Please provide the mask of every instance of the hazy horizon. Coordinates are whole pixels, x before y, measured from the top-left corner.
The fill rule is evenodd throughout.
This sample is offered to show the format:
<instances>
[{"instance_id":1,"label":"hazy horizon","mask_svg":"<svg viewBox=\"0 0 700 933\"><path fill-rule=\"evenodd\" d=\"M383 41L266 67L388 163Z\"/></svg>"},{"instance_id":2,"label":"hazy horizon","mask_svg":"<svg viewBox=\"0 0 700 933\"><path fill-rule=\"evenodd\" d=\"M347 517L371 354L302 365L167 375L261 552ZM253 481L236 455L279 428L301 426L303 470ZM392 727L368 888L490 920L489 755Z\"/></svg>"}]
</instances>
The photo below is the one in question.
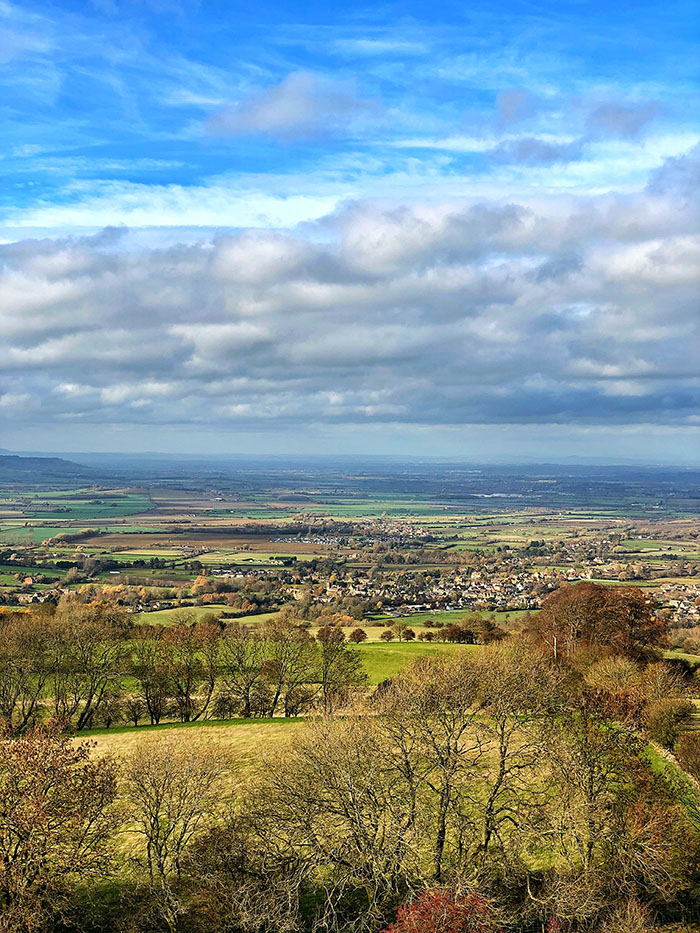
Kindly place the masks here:
<instances>
[{"instance_id":1,"label":"hazy horizon","mask_svg":"<svg viewBox=\"0 0 700 933\"><path fill-rule=\"evenodd\" d=\"M112 460L115 465L157 462L165 463L212 464L263 463L272 462L314 466L344 463L349 467L360 464L380 463L414 465L422 464L449 465L471 467L530 467L567 466L633 469L637 468L693 470L700 469L700 461L678 461L648 458L648 459L576 455L554 457L514 455L470 457L449 455L378 453L369 452L331 453L246 452L236 451L225 453L200 452L195 453L142 450L131 451L11 450L0 447L0 456L17 456L25 458L59 458L88 466L101 464L106 465Z\"/></svg>"}]
</instances>

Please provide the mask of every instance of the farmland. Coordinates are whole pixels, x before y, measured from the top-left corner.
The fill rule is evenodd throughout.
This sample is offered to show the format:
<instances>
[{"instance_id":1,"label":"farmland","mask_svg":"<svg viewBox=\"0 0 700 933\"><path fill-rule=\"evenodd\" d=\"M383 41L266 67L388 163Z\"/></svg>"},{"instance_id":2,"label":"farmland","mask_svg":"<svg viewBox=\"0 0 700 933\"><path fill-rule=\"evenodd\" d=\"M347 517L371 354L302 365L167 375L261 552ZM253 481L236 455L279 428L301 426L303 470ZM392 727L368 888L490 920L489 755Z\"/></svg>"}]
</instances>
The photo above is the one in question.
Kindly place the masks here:
<instances>
[{"instance_id":1,"label":"farmland","mask_svg":"<svg viewBox=\"0 0 700 933\"><path fill-rule=\"evenodd\" d=\"M81 475L70 482L10 483L0 489L0 606L21 607L80 593L120 603L141 623L166 625L186 609L192 618L239 618L254 625L273 618L285 606L303 607L313 633L333 612L347 637L359 624L370 643L407 616L417 639L429 621L437 622L432 637L468 612L489 618L508 631L520 626L526 613L537 611L543 595L560 585L584 579L640 587L656 598L690 648L697 624L700 575L700 524L696 511L697 477L691 472L584 470L544 467L523 470L409 465L399 471L375 462L354 470L300 469L295 465L253 470L249 466L182 468L139 468L139 486L124 481L134 474L111 472L107 483L97 473L89 486Z\"/></svg>"},{"instance_id":2,"label":"farmland","mask_svg":"<svg viewBox=\"0 0 700 933\"><path fill-rule=\"evenodd\" d=\"M341 903L350 876L361 880L341 910L390 918L397 893L385 894L385 873L395 871L400 888L455 877L465 864L484 865L498 878L504 843L531 875L559 884L575 875L586 896L604 878L603 904L613 898L628 868L610 864L594 837L591 871L572 860L573 843L591 824L576 814L592 812L622 852L635 845L635 820L658 821L660 813L688 839L695 831L695 788L671 754L692 756L698 723L696 666L700 661L700 526L688 477L598 483L542 469L529 476L424 470L345 474L280 469L267 473L144 475L69 485L7 483L0 506L0 673L7 688L5 752L22 783L45 754L56 771L71 763L103 789L80 806L109 798L104 817L114 832L108 881L80 882L73 909L91 912L98 903L103 929L115 928L120 912L143 917L144 930L183 930L179 916L224 930L236 910L234 929L256 929L261 908L290 925ZM515 917L526 908L542 922L551 908L525 898L509 909L512 886L491 881L488 894ZM612 773L610 813L583 798L582 786ZM182 850L155 857L162 827L174 837L187 825ZM556 607L564 601L585 622L560 633ZM386 848L408 828L412 845L398 844L395 867L386 868ZM691 898L682 880L674 882L679 897ZM282 844L286 871L274 868ZM287 882L304 893L287 898ZM34 733L34 723L61 725ZM656 791L650 774L669 786ZM301 881L288 867L303 866Z\"/></svg>"}]
</instances>

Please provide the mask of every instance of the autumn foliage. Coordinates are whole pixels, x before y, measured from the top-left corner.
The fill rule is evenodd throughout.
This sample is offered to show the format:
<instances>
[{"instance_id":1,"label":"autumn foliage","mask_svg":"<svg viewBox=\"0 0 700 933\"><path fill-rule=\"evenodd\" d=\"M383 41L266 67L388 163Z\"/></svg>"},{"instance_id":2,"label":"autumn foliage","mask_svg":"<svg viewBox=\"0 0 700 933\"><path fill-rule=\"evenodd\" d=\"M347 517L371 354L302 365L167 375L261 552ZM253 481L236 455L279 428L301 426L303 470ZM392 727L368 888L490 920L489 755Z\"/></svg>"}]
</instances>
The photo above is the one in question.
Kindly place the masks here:
<instances>
[{"instance_id":1,"label":"autumn foliage","mask_svg":"<svg viewBox=\"0 0 700 933\"><path fill-rule=\"evenodd\" d=\"M426 890L415 900L399 908L396 921L382 933L502 933L502 929L494 920L491 909L486 899L475 893L460 895L449 889L441 888L431 888Z\"/></svg>"},{"instance_id":2,"label":"autumn foliage","mask_svg":"<svg viewBox=\"0 0 700 933\"><path fill-rule=\"evenodd\" d=\"M530 631L540 645L557 660L565 658L580 650L600 649L638 661L646 662L655 660L666 643L669 622L656 613L653 600L637 587L609 587L588 582L582 583L561 587L543 600L541 611L531 625Z\"/></svg>"},{"instance_id":3,"label":"autumn foliage","mask_svg":"<svg viewBox=\"0 0 700 933\"><path fill-rule=\"evenodd\" d=\"M116 763L106 758L91 759L88 744L74 745L69 738L52 729L37 728L18 738L0 737L0 905L0 930L38 930L50 925L50 917L60 910L63 900L77 880L101 874L109 867L112 841L118 822L114 807L117 791Z\"/></svg>"}]
</instances>

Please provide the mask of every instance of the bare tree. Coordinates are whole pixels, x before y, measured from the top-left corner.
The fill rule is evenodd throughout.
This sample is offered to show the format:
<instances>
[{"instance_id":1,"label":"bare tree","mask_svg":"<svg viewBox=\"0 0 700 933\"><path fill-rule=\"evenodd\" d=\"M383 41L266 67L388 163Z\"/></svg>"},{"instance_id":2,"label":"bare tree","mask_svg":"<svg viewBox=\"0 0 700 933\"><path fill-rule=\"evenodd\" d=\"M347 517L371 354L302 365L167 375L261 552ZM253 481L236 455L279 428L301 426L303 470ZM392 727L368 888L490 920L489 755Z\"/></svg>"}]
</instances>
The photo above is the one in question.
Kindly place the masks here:
<instances>
[{"instance_id":1,"label":"bare tree","mask_svg":"<svg viewBox=\"0 0 700 933\"><path fill-rule=\"evenodd\" d=\"M264 666L264 674L271 688L272 694L269 706L269 716L274 717L281 697L285 697L285 713L289 714L290 709L308 705L312 700L315 691L307 689L314 672L315 648L313 641L306 631L292 624L273 620L265 626L264 632L267 645L267 656Z\"/></svg>"},{"instance_id":2,"label":"bare tree","mask_svg":"<svg viewBox=\"0 0 700 933\"><path fill-rule=\"evenodd\" d=\"M410 790L404 776L392 765L389 741L375 717L352 716L341 719L325 717L298 734L286 757L267 760L244 807L275 864L291 865L295 876L320 892L316 922L325 929L338 929L350 913L357 916L357 930L375 930L416 876L421 849L415 836Z\"/></svg>"},{"instance_id":3,"label":"bare tree","mask_svg":"<svg viewBox=\"0 0 700 933\"><path fill-rule=\"evenodd\" d=\"M260 699L268 690L265 678L265 667L268 654L268 640L247 626L235 624L227 628L220 645L220 666L223 689L240 707L244 718L250 718L254 712L269 706L270 699L266 694L261 704Z\"/></svg>"},{"instance_id":4,"label":"bare tree","mask_svg":"<svg viewBox=\"0 0 700 933\"><path fill-rule=\"evenodd\" d=\"M60 605L51 624L50 660L54 715L58 721L82 729L90 726L101 705L107 700L111 692L119 692L128 656L128 647L124 637L127 625L124 613L99 604L83 604L70 600Z\"/></svg>"},{"instance_id":5,"label":"bare tree","mask_svg":"<svg viewBox=\"0 0 700 933\"><path fill-rule=\"evenodd\" d=\"M320 686L324 712L328 715L345 702L353 689L366 683L367 676L362 666L361 658L357 650L349 647L346 643L343 631L338 626L322 626L316 635L319 648L317 675Z\"/></svg>"},{"instance_id":6,"label":"bare tree","mask_svg":"<svg viewBox=\"0 0 700 933\"><path fill-rule=\"evenodd\" d=\"M165 657L165 667L169 692L173 698L180 718L184 722L195 721L205 716L211 702L217 680L219 644L221 632L218 626L207 622L189 624L180 623L165 630L162 639Z\"/></svg>"},{"instance_id":7,"label":"bare tree","mask_svg":"<svg viewBox=\"0 0 700 933\"><path fill-rule=\"evenodd\" d=\"M144 848L145 862L151 886L158 896L164 918L170 930L176 930L179 905L171 884L180 878L184 855L197 836L210 827L221 805L221 779L227 768L227 763L222 753L195 741L182 742L174 738L145 743L123 764L123 790L133 824L132 832L141 837Z\"/></svg>"},{"instance_id":8,"label":"bare tree","mask_svg":"<svg viewBox=\"0 0 700 933\"><path fill-rule=\"evenodd\" d=\"M433 879L439 883L443 878L447 847L457 854L463 846L464 833L473 831L467 788L484 765L485 749L476 729L478 712L479 681L476 667L461 664L459 659L435 657L421 660L393 682L380 701L384 721L398 749L402 772L409 781L416 811L428 825L432 838ZM425 787L431 792L418 804L419 795Z\"/></svg>"},{"instance_id":9,"label":"bare tree","mask_svg":"<svg viewBox=\"0 0 700 933\"><path fill-rule=\"evenodd\" d=\"M522 644L493 645L472 662L478 673L480 713L477 724L477 732L488 752L488 766L484 769L475 802L480 838L475 854L483 863L489 853L489 848L495 840L503 853L509 848L504 833L518 830L523 820L533 820L532 810L542 805L542 795L538 793L538 779L543 751L542 722L560 715L564 700L563 678L559 671L540 654L523 651Z\"/></svg>"},{"instance_id":10,"label":"bare tree","mask_svg":"<svg viewBox=\"0 0 700 933\"><path fill-rule=\"evenodd\" d=\"M172 700L167 661L167 650L163 638L163 630L150 627L142 627L136 634L133 643L132 672L139 684L139 694L144 704L152 725L157 725L167 713Z\"/></svg>"}]
</instances>

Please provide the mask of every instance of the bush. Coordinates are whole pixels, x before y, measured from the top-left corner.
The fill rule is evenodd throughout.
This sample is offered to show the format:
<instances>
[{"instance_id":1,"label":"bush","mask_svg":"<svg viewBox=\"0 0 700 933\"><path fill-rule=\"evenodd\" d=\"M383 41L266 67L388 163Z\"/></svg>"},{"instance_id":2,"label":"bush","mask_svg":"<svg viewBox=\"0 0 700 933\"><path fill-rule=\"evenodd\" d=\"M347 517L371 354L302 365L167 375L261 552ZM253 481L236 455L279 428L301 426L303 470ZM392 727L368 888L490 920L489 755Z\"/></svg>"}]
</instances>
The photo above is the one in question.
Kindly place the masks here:
<instances>
[{"instance_id":1,"label":"bush","mask_svg":"<svg viewBox=\"0 0 700 933\"><path fill-rule=\"evenodd\" d=\"M646 714L646 728L651 738L666 748L672 749L681 732L689 725L695 711L695 707L690 701L682 699L665 699L654 704L649 707Z\"/></svg>"},{"instance_id":2,"label":"bush","mask_svg":"<svg viewBox=\"0 0 700 933\"><path fill-rule=\"evenodd\" d=\"M676 743L675 753L682 767L689 773L697 779L700 779L700 732L690 732L681 735Z\"/></svg>"},{"instance_id":3,"label":"bush","mask_svg":"<svg viewBox=\"0 0 700 933\"><path fill-rule=\"evenodd\" d=\"M411 628L406 628L403 632L403 639L407 641L414 640L416 636L415 631Z\"/></svg>"},{"instance_id":4,"label":"bush","mask_svg":"<svg viewBox=\"0 0 700 933\"><path fill-rule=\"evenodd\" d=\"M415 901L399 908L396 921L382 933L473 933L500 933L501 929L494 920L488 902L482 897L473 893L462 896L447 889L434 888L425 890Z\"/></svg>"},{"instance_id":5,"label":"bush","mask_svg":"<svg viewBox=\"0 0 700 933\"><path fill-rule=\"evenodd\" d=\"M632 898L621 905L616 909L602 928L603 933L649 933L655 929L654 918L649 908Z\"/></svg>"}]
</instances>

